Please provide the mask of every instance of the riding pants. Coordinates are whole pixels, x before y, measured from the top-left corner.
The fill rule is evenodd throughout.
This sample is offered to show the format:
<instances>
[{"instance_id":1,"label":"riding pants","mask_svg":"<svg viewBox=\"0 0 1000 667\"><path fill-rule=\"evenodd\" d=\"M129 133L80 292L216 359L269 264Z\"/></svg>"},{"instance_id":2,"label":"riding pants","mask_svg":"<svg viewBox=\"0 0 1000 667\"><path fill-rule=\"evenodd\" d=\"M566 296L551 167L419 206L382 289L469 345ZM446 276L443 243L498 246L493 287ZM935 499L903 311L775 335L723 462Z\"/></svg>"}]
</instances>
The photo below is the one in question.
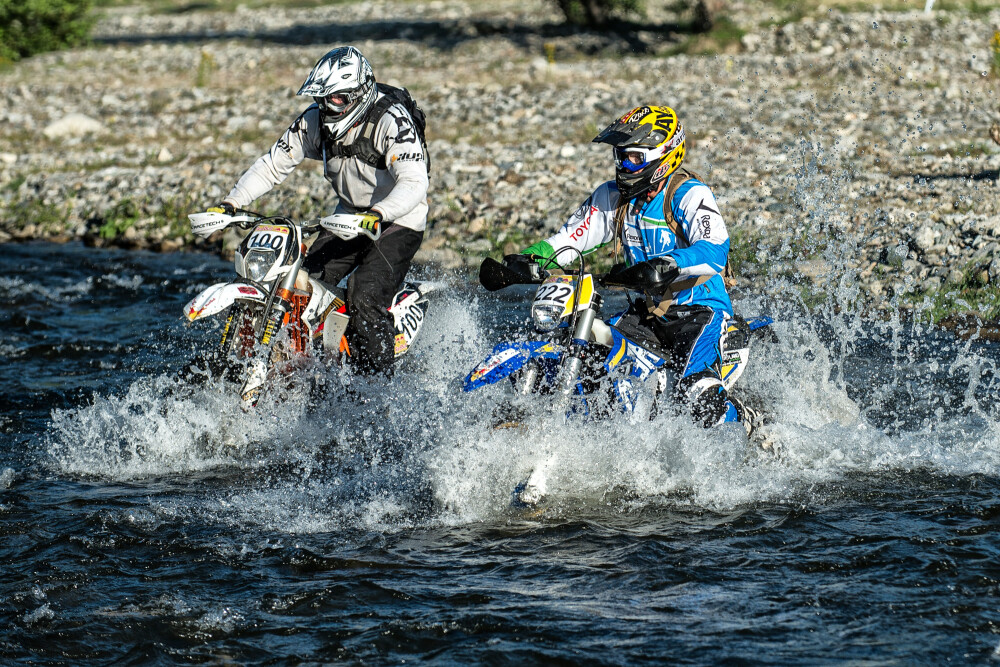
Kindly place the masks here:
<instances>
[{"instance_id":1,"label":"riding pants","mask_svg":"<svg viewBox=\"0 0 1000 667\"><path fill-rule=\"evenodd\" d=\"M334 286L349 274L347 289L347 305L350 318L346 335L350 351L350 360L358 372L366 374L381 373L391 374L395 353L395 332L393 318L389 310L393 297L398 290L422 241L423 233L401 226L389 225L376 243L361 235L347 242L327 232L323 232L313 245L303 266L312 276L321 273L320 280Z\"/></svg>"},{"instance_id":2,"label":"riding pants","mask_svg":"<svg viewBox=\"0 0 1000 667\"><path fill-rule=\"evenodd\" d=\"M742 405L728 395L721 378L721 358L729 317L728 313L705 306L671 306L662 318L648 312L643 302L638 302L616 321L611 322L622 332L663 355L669 359L669 367L678 379L673 387L662 387L676 402L687 406L695 419L706 427L729 421L742 421L743 413Z\"/></svg>"}]
</instances>

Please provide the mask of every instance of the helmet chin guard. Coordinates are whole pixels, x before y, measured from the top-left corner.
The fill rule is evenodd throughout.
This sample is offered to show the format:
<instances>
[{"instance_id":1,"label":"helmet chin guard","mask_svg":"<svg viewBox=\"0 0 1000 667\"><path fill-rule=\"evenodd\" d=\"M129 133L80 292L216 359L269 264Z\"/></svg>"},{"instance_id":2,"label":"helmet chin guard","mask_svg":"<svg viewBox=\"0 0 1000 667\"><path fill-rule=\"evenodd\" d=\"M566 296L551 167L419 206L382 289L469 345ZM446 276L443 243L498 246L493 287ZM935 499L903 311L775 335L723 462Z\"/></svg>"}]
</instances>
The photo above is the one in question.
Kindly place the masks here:
<instances>
[{"instance_id":1,"label":"helmet chin guard","mask_svg":"<svg viewBox=\"0 0 1000 667\"><path fill-rule=\"evenodd\" d=\"M609 143L613 148L616 167L616 184L622 197L632 199L648 191L664 180L680 166L685 154L685 135L676 113L670 107L644 106L632 110L617 119L594 138L593 143Z\"/></svg>"},{"instance_id":2,"label":"helmet chin guard","mask_svg":"<svg viewBox=\"0 0 1000 667\"><path fill-rule=\"evenodd\" d=\"M334 49L322 56L312 69L297 94L313 97L320 109L322 123L334 139L339 138L363 116L375 101L377 94L374 74L368 60L353 45Z\"/></svg>"}]
</instances>

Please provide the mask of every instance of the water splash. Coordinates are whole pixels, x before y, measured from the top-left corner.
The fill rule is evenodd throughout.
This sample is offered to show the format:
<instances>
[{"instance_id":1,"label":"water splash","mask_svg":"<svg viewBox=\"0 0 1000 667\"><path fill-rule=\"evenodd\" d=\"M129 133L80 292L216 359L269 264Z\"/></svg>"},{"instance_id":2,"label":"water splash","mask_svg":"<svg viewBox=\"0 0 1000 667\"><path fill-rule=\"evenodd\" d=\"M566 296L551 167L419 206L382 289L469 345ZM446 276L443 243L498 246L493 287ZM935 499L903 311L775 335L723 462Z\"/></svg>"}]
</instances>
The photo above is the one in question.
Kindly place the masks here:
<instances>
[{"instance_id":1,"label":"water splash","mask_svg":"<svg viewBox=\"0 0 1000 667\"><path fill-rule=\"evenodd\" d=\"M290 533L353 531L382 534L420 526L490 521L507 515L512 488L539 462L553 460L549 488L549 510L559 513L590 506L628 512L666 504L724 509L760 502L804 502L833 482L858 473L919 469L948 474L995 472L1000 464L1000 435L993 405L995 365L974 342L961 342L898 315L884 320L870 314L857 289L857 272L846 260L866 239L839 233L853 213L833 195L844 183L826 173L816 146L808 145L802 167L785 186L798 211L811 211L814 234L787 241L773 252L773 271L762 279L762 289L735 299L740 313L777 313L776 342L760 343L739 389L771 416L768 434L774 453L748 446L740 430L700 429L681 414L663 414L651 423L622 417L601 423L564 423L538 412L525 429L492 430L489 419L501 388L462 394L461 379L526 312L526 305L506 296L482 296L453 281L450 289L435 294L419 343L402 362L391 386L357 379L339 369L307 368L300 383L266 395L254 412L242 412L234 386L214 379L194 388L166 375L141 379L115 395L95 395L87 406L53 412L47 448L51 468L59 474L123 481L157 478L180 485L193 478L214 480L194 498L151 499L149 522L183 523L194 517L205 523ZM802 296L807 278L795 266L808 258L828 265L821 298ZM342 398L349 384L356 399Z\"/></svg>"}]
</instances>

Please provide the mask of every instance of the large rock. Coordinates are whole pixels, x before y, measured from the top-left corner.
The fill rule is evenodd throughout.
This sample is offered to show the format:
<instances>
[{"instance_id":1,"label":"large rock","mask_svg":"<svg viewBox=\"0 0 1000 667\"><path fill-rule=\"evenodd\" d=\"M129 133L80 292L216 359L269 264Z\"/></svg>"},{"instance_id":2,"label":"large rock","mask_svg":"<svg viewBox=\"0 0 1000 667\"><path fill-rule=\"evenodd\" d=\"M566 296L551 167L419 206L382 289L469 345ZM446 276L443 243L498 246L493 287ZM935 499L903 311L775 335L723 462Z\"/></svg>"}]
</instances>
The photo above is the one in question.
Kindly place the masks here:
<instances>
[{"instance_id":1,"label":"large rock","mask_svg":"<svg viewBox=\"0 0 1000 667\"><path fill-rule=\"evenodd\" d=\"M56 139L79 136L83 136L87 134L98 133L103 132L104 126L98 121L84 114L78 113L71 113L43 128L43 134L50 139Z\"/></svg>"}]
</instances>

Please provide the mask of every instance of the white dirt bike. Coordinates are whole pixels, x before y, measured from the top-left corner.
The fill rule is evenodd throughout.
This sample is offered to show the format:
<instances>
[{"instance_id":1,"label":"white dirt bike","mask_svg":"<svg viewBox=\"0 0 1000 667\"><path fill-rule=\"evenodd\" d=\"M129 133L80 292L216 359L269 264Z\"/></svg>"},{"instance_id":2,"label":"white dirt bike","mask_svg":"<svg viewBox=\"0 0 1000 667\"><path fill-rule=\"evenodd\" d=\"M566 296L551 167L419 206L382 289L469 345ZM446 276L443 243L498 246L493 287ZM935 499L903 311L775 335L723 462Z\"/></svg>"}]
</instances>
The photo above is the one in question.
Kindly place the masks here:
<instances>
[{"instance_id":1,"label":"white dirt bike","mask_svg":"<svg viewBox=\"0 0 1000 667\"><path fill-rule=\"evenodd\" d=\"M326 285L310 276L301 268L307 252L306 240L324 229L347 241L362 235L376 242L381 236L381 224L367 221L364 216L340 213L314 220L296 222L281 216L268 217L250 211L238 210L232 215L216 212L189 214L193 234L204 237L233 225L249 232L240 244L235 255L236 280L211 285L184 306L184 316L190 323L227 312L219 351L223 360L235 359L246 362L246 373L239 391L245 407L253 407L277 372L278 363L312 355L339 356L352 353L344 335L349 321L344 290ZM436 287L433 283L405 282L395 296L389 311L393 316L395 328L394 352L397 357L408 352L419 332L428 307L425 295Z\"/></svg>"}]
</instances>

